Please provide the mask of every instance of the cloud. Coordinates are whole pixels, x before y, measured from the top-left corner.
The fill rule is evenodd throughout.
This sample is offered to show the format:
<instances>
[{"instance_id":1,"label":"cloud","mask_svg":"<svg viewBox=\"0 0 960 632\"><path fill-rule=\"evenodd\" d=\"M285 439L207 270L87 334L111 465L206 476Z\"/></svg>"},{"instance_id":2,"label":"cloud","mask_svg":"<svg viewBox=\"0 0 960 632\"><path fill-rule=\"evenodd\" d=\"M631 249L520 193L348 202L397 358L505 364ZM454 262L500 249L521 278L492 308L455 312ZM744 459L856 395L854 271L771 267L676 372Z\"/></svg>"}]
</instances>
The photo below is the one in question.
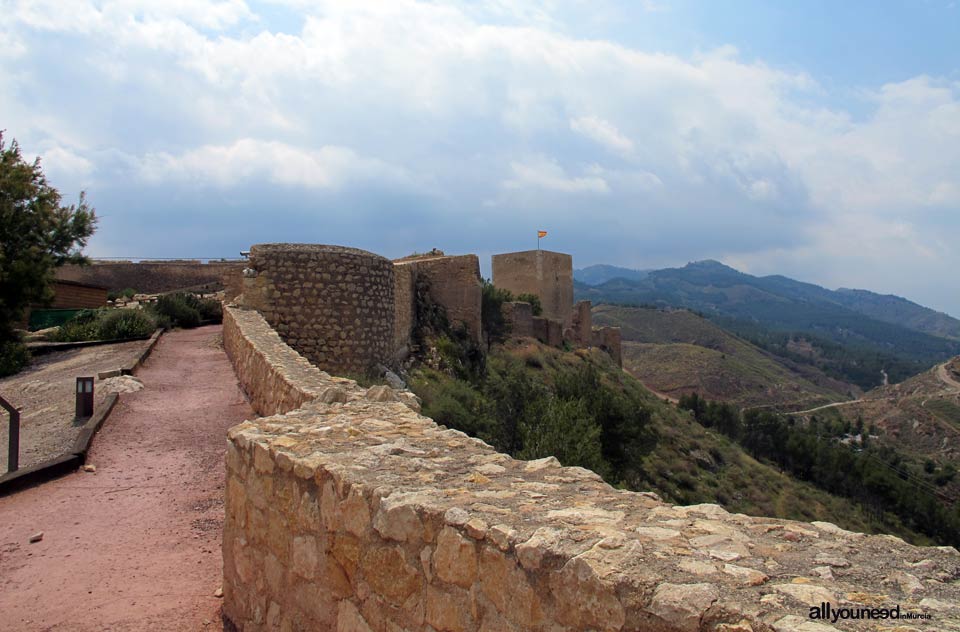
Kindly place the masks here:
<instances>
[{"instance_id":1,"label":"cloud","mask_svg":"<svg viewBox=\"0 0 960 632\"><path fill-rule=\"evenodd\" d=\"M633 151L633 142L618 131L616 127L604 120L593 116L587 116L570 119L570 128L574 131L587 137L617 152L628 154Z\"/></svg>"},{"instance_id":2,"label":"cloud","mask_svg":"<svg viewBox=\"0 0 960 632\"><path fill-rule=\"evenodd\" d=\"M745 58L731 45L683 57L628 47L600 36L578 38L565 18L569 3L456 2L288 0L260 4L238 0L42 0L14 3L0 32L0 121L25 149L43 154L55 177L89 182L91 199L117 200L114 216L147 214L146 205L133 204L142 186L168 193L167 206L200 190L216 189L204 208L249 219L271 198L294 199L328 219L339 208L361 209L326 239L367 239L369 218L380 214L417 223L408 233L442 246L445 239L467 251L510 247L508 235L550 221L554 247L573 251L579 263L613 262L644 267L725 255L758 269L820 270L811 280L838 281L845 270L880 290L894 275L932 275L947 284L946 270L960 268L960 253L937 242L960 227L960 83L923 75L878 86L825 86L801 69L785 69ZM93 243L124 239L106 219ZM184 239L156 236L157 248L183 248ZM276 222L302 222L292 211L278 210ZM484 220L491 225L462 233L461 226ZM838 104L854 98L857 115ZM285 11L296 18L280 24L276 16Z\"/></svg>"},{"instance_id":3,"label":"cloud","mask_svg":"<svg viewBox=\"0 0 960 632\"><path fill-rule=\"evenodd\" d=\"M598 193L602 194L609 193L610 189L607 183L603 178L596 175L570 176L565 171L556 161L542 157L538 157L525 162L511 162L512 177L504 182L503 187L509 189L524 189L531 188L563 193Z\"/></svg>"},{"instance_id":4,"label":"cloud","mask_svg":"<svg viewBox=\"0 0 960 632\"><path fill-rule=\"evenodd\" d=\"M411 180L403 170L374 159L360 157L348 147L327 146L316 149L304 149L277 142L245 138L228 145L206 145L175 156L164 152L145 155L140 166L140 174L145 181L153 184L170 181L183 181L201 185L211 184L225 189L254 179L286 186L303 187L310 189L337 189L352 182L360 181L377 182L381 184L407 184Z\"/></svg>"}]
</instances>

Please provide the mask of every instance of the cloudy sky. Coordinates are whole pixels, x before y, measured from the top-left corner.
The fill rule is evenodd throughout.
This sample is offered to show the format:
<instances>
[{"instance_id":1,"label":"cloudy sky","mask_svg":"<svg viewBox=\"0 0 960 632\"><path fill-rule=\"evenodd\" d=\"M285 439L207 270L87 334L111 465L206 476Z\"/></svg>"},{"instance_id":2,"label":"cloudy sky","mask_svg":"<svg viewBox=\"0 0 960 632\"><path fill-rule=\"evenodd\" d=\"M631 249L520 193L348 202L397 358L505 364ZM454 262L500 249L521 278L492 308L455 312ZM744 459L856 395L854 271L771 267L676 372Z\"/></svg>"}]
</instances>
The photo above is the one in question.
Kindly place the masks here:
<instances>
[{"instance_id":1,"label":"cloudy sky","mask_svg":"<svg viewBox=\"0 0 960 632\"><path fill-rule=\"evenodd\" d=\"M100 0L0 0L0 127L31 156L40 155L49 177L71 202L84 189L102 219L89 254L120 257L231 257L254 242L289 241L347 244L395 257L432 248L482 255L534 247L537 228L550 231L543 247L573 253L577 268L598 262L651 269L712 257L754 274L783 274L833 287L858 287L899 294L960 317L960 10L957 0L819 1L793 2L638 0L420 2L411 0Z\"/></svg>"}]
</instances>

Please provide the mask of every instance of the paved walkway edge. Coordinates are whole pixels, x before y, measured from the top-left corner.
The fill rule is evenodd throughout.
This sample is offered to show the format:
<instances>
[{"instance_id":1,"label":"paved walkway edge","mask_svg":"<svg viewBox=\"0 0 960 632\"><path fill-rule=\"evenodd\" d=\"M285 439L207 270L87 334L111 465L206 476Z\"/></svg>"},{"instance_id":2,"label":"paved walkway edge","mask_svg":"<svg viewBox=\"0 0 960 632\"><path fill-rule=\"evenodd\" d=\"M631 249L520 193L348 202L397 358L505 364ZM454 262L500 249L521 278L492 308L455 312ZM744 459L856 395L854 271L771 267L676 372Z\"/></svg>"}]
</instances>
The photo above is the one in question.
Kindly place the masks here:
<instances>
[{"instance_id":1,"label":"paved walkway edge","mask_svg":"<svg viewBox=\"0 0 960 632\"><path fill-rule=\"evenodd\" d=\"M111 393L100 410L87 421L80 430L75 440L71 451L38 464L7 473L0 477L0 496L4 496L27 487L43 483L73 471L84 464L88 450L96 433L107 419L119 399L119 393ZM130 365L121 368L121 372L126 375L133 374L149 356L164 330L158 328L150 338L147 346Z\"/></svg>"}]
</instances>

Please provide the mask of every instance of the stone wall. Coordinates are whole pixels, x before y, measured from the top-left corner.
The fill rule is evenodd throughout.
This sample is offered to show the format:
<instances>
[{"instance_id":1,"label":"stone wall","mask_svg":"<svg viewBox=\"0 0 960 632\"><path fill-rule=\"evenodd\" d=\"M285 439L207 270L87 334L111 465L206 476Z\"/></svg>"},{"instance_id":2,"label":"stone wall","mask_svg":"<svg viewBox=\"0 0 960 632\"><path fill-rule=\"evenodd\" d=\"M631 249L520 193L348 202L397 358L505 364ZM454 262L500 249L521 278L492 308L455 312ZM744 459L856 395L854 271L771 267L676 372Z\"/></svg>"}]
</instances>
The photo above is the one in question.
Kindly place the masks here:
<instances>
[{"instance_id":1,"label":"stone wall","mask_svg":"<svg viewBox=\"0 0 960 632\"><path fill-rule=\"evenodd\" d=\"M536 316L532 318L532 324L533 336L545 344L552 346L559 347L563 342L562 329L560 321L550 318Z\"/></svg>"},{"instance_id":2,"label":"stone wall","mask_svg":"<svg viewBox=\"0 0 960 632\"><path fill-rule=\"evenodd\" d=\"M422 281L428 289L431 300L443 307L451 324L464 326L476 342L480 341L482 336L481 317L482 288L478 256L471 255L421 257L402 259L394 262L397 275L408 275L410 279L409 285L411 291L417 281ZM406 312L410 309L405 295L401 301L398 293L397 310L398 341L404 330L408 339L414 325L413 318L406 318ZM397 283L403 285L404 291L408 286L406 279Z\"/></svg>"},{"instance_id":3,"label":"stone wall","mask_svg":"<svg viewBox=\"0 0 960 632\"><path fill-rule=\"evenodd\" d=\"M496 452L488 445L419 416L413 396L378 386L367 390L308 368L270 329L257 313L225 309L225 340L244 388L259 395L258 409L287 412L236 425L228 434L224 543L224 614L241 630L312 630L346 632L625 632L629 631L820 632L876 629L866 621L840 621L836 626L808 620L809 608L822 602L859 607L900 605L903 612L926 612L934 619L909 621L912 630L948 630L960 627L960 556L953 548L917 548L889 536L863 536L826 523L803 523L731 514L716 505L669 506L652 494L616 490L585 469L560 466L553 457L525 463ZM277 386L313 399L293 411L291 398L270 396ZM318 398L330 388L339 395L329 404Z\"/></svg>"},{"instance_id":4,"label":"stone wall","mask_svg":"<svg viewBox=\"0 0 960 632\"><path fill-rule=\"evenodd\" d=\"M593 329L592 333L593 341L593 345L602 349L608 353L618 365L622 367L622 348L621 331L619 327L600 327Z\"/></svg>"},{"instance_id":5,"label":"stone wall","mask_svg":"<svg viewBox=\"0 0 960 632\"><path fill-rule=\"evenodd\" d=\"M558 320L564 328L571 323L573 303L573 268L571 255L543 250L528 251L493 255L492 260L493 283L498 287L509 290L515 294L530 293L537 295L540 299L544 317Z\"/></svg>"},{"instance_id":6,"label":"stone wall","mask_svg":"<svg viewBox=\"0 0 960 632\"><path fill-rule=\"evenodd\" d=\"M571 331L572 343L577 346L586 347L593 346L593 333L591 303L590 301L578 301L574 307L572 316Z\"/></svg>"},{"instance_id":7,"label":"stone wall","mask_svg":"<svg viewBox=\"0 0 960 632\"><path fill-rule=\"evenodd\" d=\"M416 304L415 271L414 266L408 266L394 265L395 288L394 293L395 300L394 309L394 357L397 361L407 357L411 350L412 334L416 325Z\"/></svg>"},{"instance_id":8,"label":"stone wall","mask_svg":"<svg viewBox=\"0 0 960 632\"><path fill-rule=\"evenodd\" d=\"M131 287L142 293L159 293L202 286L207 286L211 292L223 288L223 275L240 270L246 265L244 261L213 261L205 263L195 260L183 260L181 261L147 261L136 263L127 261L119 262L95 261L89 266L66 265L56 269L57 279L102 286L118 292Z\"/></svg>"},{"instance_id":9,"label":"stone wall","mask_svg":"<svg viewBox=\"0 0 960 632\"><path fill-rule=\"evenodd\" d=\"M502 306L502 311L506 322L510 329L510 335L514 337L533 337L533 315L532 304L525 302L505 302Z\"/></svg>"},{"instance_id":10,"label":"stone wall","mask_svg":"<svg viewBox=\"0 0 960 632\"><path fill-rule=\"evenodd\" d=\"M305 244L262 244L251 246L248 265L253 274L244 278L243 305L259 310L283 340L318 367L340 373L362 373L380 364L391 363L394 353L394 266L389 260L366 251L336 246Z\"/></svg>"}]
</instances>

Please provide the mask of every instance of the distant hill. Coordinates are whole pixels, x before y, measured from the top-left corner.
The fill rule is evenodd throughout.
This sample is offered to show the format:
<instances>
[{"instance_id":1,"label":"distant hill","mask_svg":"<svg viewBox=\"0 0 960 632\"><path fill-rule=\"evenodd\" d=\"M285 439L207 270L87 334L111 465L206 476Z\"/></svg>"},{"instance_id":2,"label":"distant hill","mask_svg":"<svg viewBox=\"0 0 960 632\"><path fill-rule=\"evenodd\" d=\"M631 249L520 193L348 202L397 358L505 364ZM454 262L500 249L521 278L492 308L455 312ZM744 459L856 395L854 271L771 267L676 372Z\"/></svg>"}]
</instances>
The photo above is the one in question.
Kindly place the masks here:
<instances>
[{"instance_id":1,"label":"distant hill","mask_svg":"<svg viewBox=\"0 0 960 632\"><path fill-rule=\"evenodd\" d=\"M853 427L860 421L868 432L876 434L881 442L900 455L898 467L921 485L934 489L954 502L960 501L960 475L956 474L960 466L960 358L955 358L898 384L878 387L865 394L862 399L802 412L802 416L808 419L815 417L823 421L840 418Z\"/></svg>"},{"instance_id":2,"label":"distant hill","mask_svg":"<svg viewBox=\"0 0 960 632\"><path fill-rule=\"evenodd\" d=\"M894 382L901 380L960 353L960 321L898 297L884 296L861 290L832 290L780 276L758 277L742 273L717 261L700 261L683 267L651 271L639 279L615 278L593 286L576 284L575 297L605 303L683 307L703 313L708 318L767 349L801 362L804 352L799 347L809 346L809 360L835 376L868 388L882 383L882 368ZM796 341L781 334L805 333L809 339Z\"/></svg>"},{"instance_id":3,"label":"distant hill","mask_svg":"<svg viewBox=\"0 0 960 632\"><path fill-rule=\"evenodd\" d=\"M457 376L463 369L462 360L435 369L422 364L411 371L409 385L422 398L424 413L443 425L467 432L522 458L540 457L543 443L566 446L561 452L552 451L564 464L586 466L595 452L587 448L591 440L604 443L608 432L613 434L610 446L618 449L627 444L627 459L613 472L605 471L609 481L633 490L655 491L666 500L680 504L719 503L732 512L805 520L825 520L853 530L894 533L913 542L930 543L924 536L906 527L892 514L879 517L849 499L829 494L754 458L733 441L697 423L690 414L658 399L597 349L569 351L546 346L530 339L521 339L494 346L487 358L485 376ZM634 417L633 422L604 424L592 429L582 421L596 415L612 422L620 405ZM596 371L599 381L586 392L576 392L577 377L586 369ZM513 432L522 438L519 446L500 443ZM539 419L537 411L547 409L551 414ZM583 397L590 398L592 404L582 409ZM526 444L536 438L536 445Z\"/></svg>"},{"instance_id":4,"label":"distant hill","mask_svg":"<svg viewBox=\"0 0 960 632\"><path fill-rule=\"evenodd\" d=\"M599 325L619 326L622 331L624 368L650 388L673 399L695 392L709 399L730 402L742 407L761 406L798 406L803 408L849 399L861 391L855 386L829 377L815 367L775 356L729 333L713 323L687 310L667 310L601 305L593 309L593 321Z\"/></svg>"},{"instance_id":5,"label":"distant hill","mask_svg":"<svg viewBox=\"0 0 960 632\"><path fill-rule=\"evenodd\" d=\"M617 278L632 280L640 280L645 278L649 274L649 270L639 270L602 264L598 264L580 269L574 270L574 279L587 285L595 286Z\"/></svg>"}]
</instances>

